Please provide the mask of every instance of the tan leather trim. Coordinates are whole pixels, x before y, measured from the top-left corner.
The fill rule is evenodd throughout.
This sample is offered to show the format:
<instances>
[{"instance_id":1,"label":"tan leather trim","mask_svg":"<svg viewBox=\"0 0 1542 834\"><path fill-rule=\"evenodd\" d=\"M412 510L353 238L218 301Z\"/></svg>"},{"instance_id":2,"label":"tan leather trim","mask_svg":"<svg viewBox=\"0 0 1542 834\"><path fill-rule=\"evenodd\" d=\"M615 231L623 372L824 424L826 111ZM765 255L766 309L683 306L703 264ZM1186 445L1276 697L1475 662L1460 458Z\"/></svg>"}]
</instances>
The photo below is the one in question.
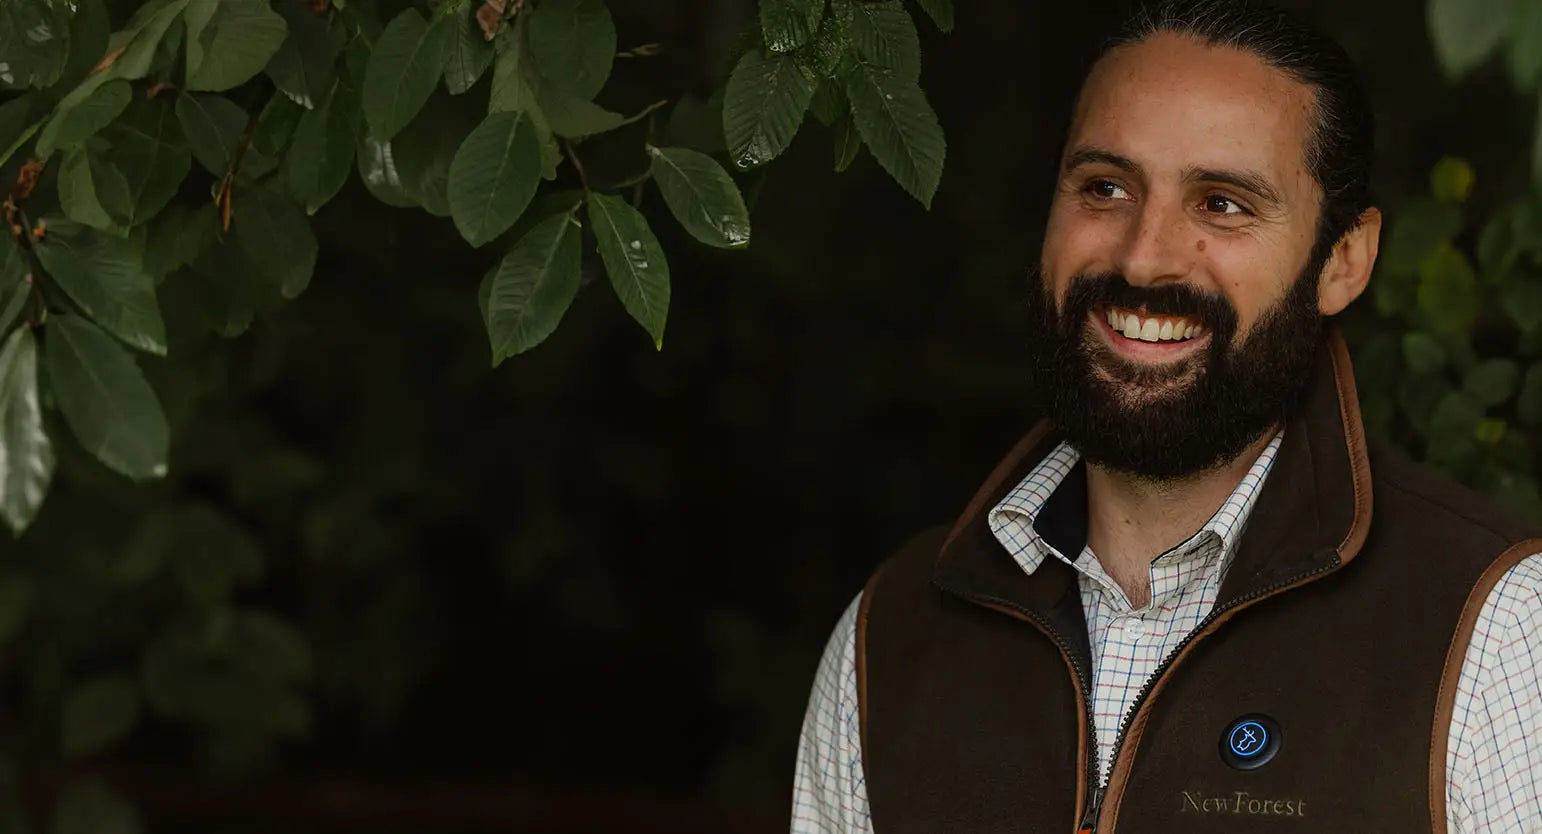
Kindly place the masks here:
<instances>
[{"instance_id":1,"label":"tan leather trim","mask_svg":"<svg viewBox=\"0 0 1542 834\"><path fill-rule=\"evenodd\" d=\"M1060 649L1064 665L1070 676L1076 703L1078 733L1077 758L1078 769L1072 830L1078 830L1089 787L1087 780L1090 729L1087 725L1087 711L1086 697L1071 660L1064 650ZM1059 642L1036 622L1007 606L980 601L980 605L1028 623L1059 647Z\"/></svg>"},{"instance_id":2,"label":"tan leather trim","mask_svg":"<svg viewBox=\"0 0 1542 834\"><path fill-rule=\"evenodd\" d=\"M945 551L962 529L982 510L984 505L999 489L1001 482L1011 475L1023 459L1051 429L1051 425L1047 419L1038 422L1023 438L1019 440L1005 457L999 462L973 497L950 531L939 551Z\"/></svg>"},{"instance_id":3,"label":"tan leather trim","mask_svg":"<svg viewBox=\"0 0 1542 834\"><path fill-rule=\"evenodd\" d=\"M1542 539L1535 538L1522 541L1506 549L1481 575L1468 596L1448 650L1437 694L1435 717L1431 733L1429 776L1429 797L1432 831L1441 834L1446 832L1446 797L1448 740L1457 686L1465 659L1466 651L1480 613L1492 590L1509 570L1528 557L1542 551Z\"/></svg>"},{"instance_id":4,"label":"tan leather trim","mask_svg":"<svg viewBox=\"0 0 1542 834\"><path fill-rule=\"evenodd\" d=\"M1350 461L1354 500L1354 521L1338 549L1341 563L1347 563L1357 555L1368 534L1372 513L1372 485L1369 460L1351 358L1346 345L1336 326L1330 325L1327 336L1347 449Z\"/></svg>"},{"instance_id":5,"label":"tan leather trim","mask_svg":"<svg viewBox=\"0 0 1542 834\"><path fill-rule=\"evenodd\" d=\"M1099 815L1097 830L1100 834L1111 834L1115 831L1123 793L1126 788L1130 770L1149 716L1150 707L1156 700L1177 667L1202 639L1212 633L1237 613L1261 601L1308 583L1322 575L1315 574L1268 594L1227 610L1201 630L1170 663L1162 678L1156 682L1134 717L1125 733L1122 747L1111 771L1109 783Z\"/></svg>"},{"instance_id":6,"label":"tan leather trim","mask_svg":"<svg viewBox=\"0 0 1542 834\"><path fill-rule=\"evenodd\" d=\"M867 711L866 645L866 635L870 605L879 579L889 562L885 562L877 568L864 587L859 604L855 627L854 656L859 712L859 735L864 773L869 773L866 757L868 728Z\"/></svg>"}]
</instances>

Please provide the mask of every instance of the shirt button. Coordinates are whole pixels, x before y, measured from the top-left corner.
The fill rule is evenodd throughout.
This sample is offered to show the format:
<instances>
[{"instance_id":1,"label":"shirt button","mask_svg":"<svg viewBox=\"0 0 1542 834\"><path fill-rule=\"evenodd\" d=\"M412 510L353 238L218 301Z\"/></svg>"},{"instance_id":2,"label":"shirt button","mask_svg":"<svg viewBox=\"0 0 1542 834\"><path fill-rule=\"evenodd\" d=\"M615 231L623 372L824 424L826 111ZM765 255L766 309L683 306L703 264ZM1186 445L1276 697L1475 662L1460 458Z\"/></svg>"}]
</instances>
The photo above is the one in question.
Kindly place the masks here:
<instances>
[{"instance_id":1,"label":"shirt button","mask_svg":"<svg viewBox=\"0 0 1542 834\"><path fill-rule=\"evenodd\" d=\"M1147 627L1146 623L1143 619L1136 617L1129 620L1125 625L1126 630L1132 637L1139 638L1145 636L1147 632Z\"/></svg>"}]
</instances>

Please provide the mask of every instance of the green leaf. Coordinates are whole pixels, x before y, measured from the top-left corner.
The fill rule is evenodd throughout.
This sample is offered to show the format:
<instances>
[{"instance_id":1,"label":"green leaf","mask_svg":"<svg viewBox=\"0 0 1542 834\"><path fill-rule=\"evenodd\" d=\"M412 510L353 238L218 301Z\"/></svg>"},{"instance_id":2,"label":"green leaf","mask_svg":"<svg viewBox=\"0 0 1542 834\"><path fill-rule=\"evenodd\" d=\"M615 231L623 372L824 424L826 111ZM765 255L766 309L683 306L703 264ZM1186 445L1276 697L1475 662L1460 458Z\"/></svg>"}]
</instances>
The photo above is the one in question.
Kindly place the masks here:
<instances>
[{"instance_id":1,"label":"green leaf","mask_svg":"<svg viewBox=\"0 0 1542 834\"><path fill-rule=\"evenodd\" d=\"M127 235L127 216L132 207L128 182L118 170L87 149L76 147L66 152L60 165L58 187L61 206L67 217L78 222L120 237Z\"/></svg>"},{"instance_id":2,"label":"green leaf","mask_svg":"<svg viewBox=\"0 0 1542 834\"><path fill-rule=\"evenodd\" d=\"M452 17L440 17L429 25L416 10L408 8L392 20L377 40L369 59L362 90L363 111L373 139L388 141L410 122L428 100L442 73L455 32L456 22Z\"/></svg>"},{"instance_id":3,"label":"green leaf","mask_svg":"<svg viewBox=\"0 0 1542 834\"><path fill-rule=\"evenodd\" d=\"M219 92L240 85L262 71L283 43L288 32L285 19L270 9L268 0L190 0L183 15L187 28L185 90Z\"/></svg>"},{"instance_id":4,"label":"green leaf","mask_svg":"<svg viewBox=\"0 0 1542 834\"><path fill-rule=\"evenodd\" d=\"M529 73L523 60L523 52L519 41L510 36L501 40L507 47L498 51L494 62L489 103L489 112L513 111L517 110L529 112L537 108L534 87L528 77Z\"/></svg>"},{"instance_id":5,"label":"green leaf","mask_svg":"<svg viewBox=\"0 0 1542 834\"><path fill-rule=\"evenodd\" d=\"M746 170L764 164L781 154L796 135L813 95L814 86L799 68L792 57L784 55L764 56L758 49L750 49L740 60L732 72L726 88L723 112L724 133L735 165Z\"/></svg>"},{"instance_id":6,"label":"green leaf","mask_svg":"<svg viewBox=\"0 0 1542 834\"><path fill-rule=\"evenodd\" d=\"M1387 272L1403 275L1417 274L1421 263L1426 256L1442 244L1450 242L1461 228L1462 221L1459 207L1429 198L1424 198L1409 203L1394 214L1387 243L1383 250L1380 265Z\"/></svg>"},{"instance_id":7,"label":"green leaf","mask_svg":"<svg viewBox=\"0 0 1542 834\"><path fill-rule=\"evenodd\" d=\"M529 48L542 77L571 96L588 101L600 92L610 74L617 44L616 30L604 0L545 0L532 13L528 23Z\"/></svg>"},{"instance_id":8,"label":"green leaf","mask_svg":"<svg viewBox=\"0 0 1542 834\"><path fill-rule=\"evenodd\" d=\"M551 87L543 86L537 90L540 116L544 118L551 131L559 136L578 139L610 131L627 124L630 120L622 115L607 110L591 102Z\"/></svg>"},{"instance_id":9,"label":"green leaf","mask_svg":"<svg viewBox=\"0 0 1542 834\"><path fill-rule=\"evenodd\" d=\"M134 678L122 676L108 676L87 681L73 687L64 697L62 708L62 748L65 756L74 757L97 753L122 740L133 728L139 717L139 688Z\"/></svg>"},{"instance_id":10,"label":"green leaf","mask_svg":"<svg viewBox=\"0 0 1542 834\"><path fill-rule=\"evenodd\" d=\"M885 0L881 2L856 2L852 0L835 0L852 6L851 22L846 26L846 34L859 60L890 70L898 80L916 82L920 79L921 55L919 39L914 22L900 0Z\"/></svg>"},{"instance_id":11,"label":"green leaf","mask_svg":"<svg viewBox=\"0 0 1542 834\"><path fill-rule=\"evenodd\" d=\"M716 154L728 152L723 131L722 109L723 105L723 88L719 88L709 99L704 100L696 96L686 95L679 99L672 110L661 135L664 140L671 144L693 147L704 152Z\"/></svg>"},{"instance_id":12,"label":"green leaf","mask_svg":"<svg viewBox=\"0 0 1542 834\"><path fill-rule=\"evenodd\" d=\"M861 137L857 130L852 116L848 114L837 122L834 129L835 147L835 160L834 169L837 173L844 172L854 162L862 147Z\"/></svg>"},{"instance_id":13,"label":"green leaf","mask_svg":"<svg viewBox=\"0 0 1542 834\"><path fill-rule=\"evenodd\" d=\"M51 316L45 325L44 363L50 387L66 420L82 447L115 471L134 479L160 478L167 472L168 428L159 403L130 354L88 321L75 315L60 314Z\"/></svg>"},{"instance_id":14,"label":"green leaf","mask_svg":"<svg viewBox=\"0 0 1542 834\"><path fill-rule=\"evenodd\" d=\"M842 59L847 51L847 36L849 29L841 23L837 16L832 14L825 17L814 36L803 46L792 53L799 66L809 77L829 79L837 75Z\"/></svg>"},{"instance_id":15,"label":"green leaf","mask_svg":"<svg viewBox=\"0 0 1542 834\"><path fill-rule=\"evenodd\" d=\"M251 147L270 157L278 158L287 147L298 127L299 120L309 111L280 91L271 96L260 112L251 140Z\"/></svg>"},{"instance_id":16,"label":"green leaf","mask_svg":"<svg viewBox=\"0 0 1542 834\"><path fill-rule=\"evenodd\" d=\"M100 0L78 0L73 4L75 10L70 20L69 30L69 54L67 62L58 82L61 88L77 85L89 74L106 53L111 26L107 11Z\"/></svg>"},{"instance_id":17,"label":"green leaf","mask_svg":"<svg viewBox=\"0 0 1542 834\"><path fill-rule=\"evenodd\" d=\"M1512 201L1492 214L1480 235L1477 248L1478 261L1486 277L1494 281L1503 281L1524 255L1542 252L1542 213L1534 202L1524 199Z\"/></svg>"},{"instance_id":18,"label":"green leaf","mask_svg":"<svg viewBox=\"0 0 1542 834\"><path fill-rule=\"evenodd\" d=\"M215 207L205 204L194 208L183 205L174 205L157 215L150 223L148 236L144 248L144 270L153 277L160 278L194 262L219 236L219 222Z\"/></svg>"},{"instance_id":19,"label":"green leaf","mask_svg":"<svg viewBox=\"0 0 1542 834\"><path fill-rule=\"evenodd\" d=\"M5 234L0 234L0 335L7 333L20 316L32 289L30 269L26 254Z\"/></svg>"},{"instance_id":20,"label":"green leaf","mask_svg":"<svg viewBox=\"0 0 1542 834\"><path fill-rule=\"evenodd\" d=\"M955 24L955 16L952 0L917 0L918 5L924 10L942 32L950 34Z\"/></svg>"},{"instance_id":21,"label":"green leaf","mask_svg":"<svg viewBox=\"0 0 1542 834\"><path fill-rule=\"evenodd\" d=\"M1532 332L1542 325L1542 281L1533 273L1513 274L1505 279L1499 290L1499 306L1516 324L1522 332Z\"/></svg>"},{"instance_id":22,"label":"green leaf","mask_svg":"<svg viewBox=\"0 0 1542 834\"><path fill-rule=\"evenodd\" d=\"M1542 361L1531 365L1525 373L1517 403L1517 415L1522 423L1533 428L1542 427Z\"/></svg>"},{"instance_id":23,"label":"green leaf","mask_svg":"<svg viewBox=\"0 0 1542 834\"><path fill-rule=\"evenodd\" d=\"M1542 74L1542 5L1528 0L1517 0L1513 4L1506 56L1512 79L1518 88L1528 92L1534 89L1539 78Z\"/></svg>"},{"instance_id":24,"label":"green leaf","mask_svg":"<svg viewBox=\"0 0 1542 834\"><path fill-rule=\"evenodd\" d=\"M941 178L946 152L946 142L941 128L924 94L914 82L898 78L889 70L863 62L855 62L843 78L858 132L873 155L900 185L925 206L929 208Z\"/></svg>"},{"instance_id":25,"label":"green leaf","mask_svg":"<svg viewBox=\"0 0 1542 834\"><path fill-rule=\"evenodd\" d=\"M1464 159L1448 156L1442 158L1431 170L1431 186L1436 199L1451 203L1463 203L1470 193L1475 180L1475 173L1470 163Z\"/></svg>"},{"instance_id":26,"label":"green leaf","mask_svg":"<svg viewBox=\"0 0 1542 834\"><path fill-rule=\"evenodd\" d=\"M0 55L5 58L0 64L0 88L49 88L58 81L67 65L69 48L69 7L63 3L33 2L12 2L0 3Z\"/></svg>"},{"instance_id":27,"label":"green leaf","mask_svg":"<svg viewBox=\"0 0 1542 834\"><path fill-rule=\"evenodd\" d=\"M1497 445L1506 436L1507 424L1503 419L1493 418L1481 420L1474 432L1474 437L1481 443L1491 446Z\"/></svg>"},{"instance_id":28,"label":"green leaf","mask_svg":"<svg viewBox=\"0 0 1542 834\"><path fill-rule=\"evenodd\" d=\"M776 53L785 53L801 47L815 34L824 12L825 0L760 0L759 9L761 28L767 48Z\"/></svg>"},{"instance_id":29,"label":"green leaf","mask_svg":"<svg viewBox=\"0 0 1542 834\"><path fill-rule=\"evenodd\" d=\"M449 199L453 219L463 238L473 246L480 246L494 239L512 225L530 202L540 181L541 167L539 138L531 121L524 113L500 112L489 115L466 139L455 154L449 173Z\"/></svg>"},{"instance_id":30,"label":"green leaf","mask_svg":"<svg viewBox=\"0 0 1542 834\"><path fill-rule=\"evenodd\" d=\"M412 207L417 205L413 198L404 188L395 160L393 151L389 143L380 142L363 135L357 150L357 170L368 191L383 203L395 207Z\"/></svg>"},{"instance_id":31,"label":"green leaf","mask_svg":"<svg viewBox=\"0 0 1542 834\"><path fill-rule=\"evenodd\" d=\"M312 677L314 666L310 647L304 635L294 626L268 612L257 609L246 609L237 613L232 624L232 653L271 682L280 683L304 683Z\"/></svg>"},{"instance_id":32,"label":"green leaf","mask_svg":"<svg viewBox=\"0 0 1542 834\"><path fill-rule=\"evenodd\" d=\"M1417 274L1426 256L1444 244L1448 244L1462 228L1462 209L1433 199L1420 199L1410 203L1392 218L1392 226L1382 259L1383 268L1396 274Z\"/></svg>"},{"instance_id":33,"label":"green leaf","mask_svg":"<svg viewBox=\"0 0 1542 834\"><path fill-rule=\"evenodd\" d=\"M127 26L110 36L108 44L109 52L122 50L107 71L112 78L139 79L148 73L167 30L179 19L190 0L151 0L138 8Z\"/></svg>"},{"instance_id":34,"label":"green leaf","mask_svg":"<svg viewBox=\"0 0 1542 834\"><path fill-rule=\"evenodd\" d=\"M456 13L456 37L451 41L444 71L444 82L450 95L460 95L469 90L487 70L494 60L495 48L485 37L474 15L481 3L471 3Z\"/></svg>"},{"instance_id":35,"label":"green leaf","mask_svg":"<svg viewBox=\"0 0 1542 834\"><path fill-rule=\"evenodd\" d=\"M100 781L89 779L74 784L63 793L54 808L50 834L143 834L143 825L135 808L118 793Z\"/></svg>"},{"instance_id":36,"label":"green leaf","mask_svg":"<svg viewBox=\"0 0 1542 834\"><path fill-rule=\"evenodd\" d=\"M838 82L827 79L818 85L810 103L809 110L820 123L832 128L851 111L842 86Z\"/></svg>"},{"instance_id":37,"label":"green leaf","mask_svg":"<svg viewBox=\"0 0 1542 834\"><path fill-rule=\"evenodd\" d=\"M130 227L142 224L161 211L175 194L190 168L191 160L173 105L164 98L136 100L104 133L109 143L106 158L127 182L129 199L125 222Z\"/></svg>"},{"instance_id":38,"label":"green leaf","mask_svg":"<svg viewBox=\"0 0 1542 834\"><path fill-rule=\"evenodd\" d=\"M656 348L661 350L670 297L670 273L664 254L643 215L619 197L595 193L590 197L588 213L599 251L612 285L626 310L652 336Z\"/></svg>"},{"instance_id":39,"label":"green leaf","mask_svg":"<svg viewBox=\"0 0 1542 834\"><path fill-rule=\"evenodd\" d=\"M31 327L23 326L15 330L0 348L0 514L15 536L19 536L30 524L44 500L54 471L55 460L50 440L44 428L38 387L36 345Z\"/></svg>"},{"instance_id":40,"label":"green leaf","mask_svg":"<svg viewBox=\"0 0 1542 834\"><path fill-rule=\"evenodd\" d=\"M316 107L331 88L336 77L336 60L343 47L346 36L341 27L332 25L329 15L315 13L308 2L278 2L274 10L282 16L287 24L288 35L265 67L267 75L284 95L308 110Z\"/></svg>"},{"instance_id":41,"label":"green leaf","mask_svg":"<svg viewBox=\"0 0 1542 834\"><path fill-rule=\"evenodd\" d=\"M119 80L106 82L96 87L82 100L67 107L62 100L57 115L44 126L39 134L35 154L46 159L58 148L80 144L104 128L128 106L132 98L132 91L129 82Z\"/></svg>"},{"instance_id":42,"label":"green leaf","mask_svg":"<svg viewBox=\"0 0 1542 834\"><path fill-rule=\"evenodd\" d=\"M1437 372L1443 367L1446 361L1445 351L1440 342L1433 336L1422 331L1411 331L1404 334L1402 340L1402 354L1409 370L1420 374Z\"/></svg>"},{"instance_id":43,"label":"green leaf","mask_svg":"<svg viewBox=\"0 0 1542 834\"><path fill-rule=\"evenodd\" d=\"M276 289L285 299L295 298L307 288L315 268L318 246L309 222L303 211L286 197L266 187L237 192L233 200L231 234L253 274Z\"/></svg>"},{"instance_id":44,"label":"green leaf","mask_svg":"<svg viewBox=\"0 0 1542 834\"><path fill-rule=\"evenodd\" d=\"M452 213L448 187L452 162L459 147L477 125L482 116L481 108L466 100L435 96L413 122L392 141L393 156L403 189L414 202L435 216L450 217Z\"/></svg>"},{"instance_id":45,"label":"green leaf","mask_svg":"<svg viewBox=\"0 0 1542 834\"><path fill-rule=\"evenodd\" d=\"M0 166L4 165L19 148L41 129L48 107L40 93L33 92L22 95L0 104Z\"/></svg>"},{"instance_id":46,"label":"green leaf","mask_svg":"<svg viewBox=\"0 0 1542 834\"><path fill-rule=\"evenodd\" d=\"M307 213L312 214L334 197L345 183L354 161L355 149L363 137L363 122L357 90L338 78L315 109L306 112L301 118L291 147L284 160L286 179L291 192L303 205Z\"/></svg>"},{"instance_id":47,"label":"green leaf","mask_svg":"<svg viewBox=\"0 0 1542 834\"><path fill-rule=\"evenodd\" d=\"M692 236L707 245L725 248L746 247L750 241L750 223L747 209L737 186L725 170L708 155L684 148L660 148L649 146L648 151L652 159L651 172L672 213Z\"/></svg>"},{"instance_id":48,"label":"green leaf","mask_svg":"<svg viewBox=\"0 0 1542 834\"><path fill-rule=\"evenodd\" d=\"M1506 30L1510 0L1429 0L1427 21L1435 51L1448 76L1457 77L1481 64L1500 44Z\"/></svg>"},{"instance_id":49,"label":"green leaf","mask_svg":"<svg viewBox=\"0 0 1542 834\"><path fill-rule=\"evenodd\" d=\"M1437 463L1456 465L1464 463L1477 453L1476 432L1483 415L1483 408L1466 394L1459 391L1453 391L1448 393L1439 401L1431 415L1429 424L1427 453L1430 460Z\"/></svg>"},{"instance_id":50,"label":"green leaf","mask_svg":"<svg viewBox=\"0 0 1542 834\"><path fill-rule=\"evenodd\" d=\"M1516 392L1521 376L1520 366L1512 359L1497 358L1482 361L1467 372L1462 389L1479 405L1485 407L1496 406L1506 401Z\"/></svg>"},{"instance_id":51,"label":"green leaf","mask_svg":"<svg viewBox=\"0 0 1542 834\"><path fill-rule=\"evenodd\" d=\"M191 285L194 307L199 321L213 333L224 338L234 338L247 330L253 320L264 289L259 284L260 278L252 274L252 264L231 236L217 245L209 246L196 256L189 269L178 277ZM270 286L267 295L273 295Z\"/></svg>"},{"instance_id":52,"label":"green leaf","mask_svg":"<svg viewBox=\"0 0 1542 834\"><path fill-rule=\"evenodd\" d=\"M175 111L193 156L206 170L217 177L222 177L229 171L238 147L250 121L247 111L220 95L191 93L178 95Z\"/></svg>"},{"instance_id":53,"label":"green leaf","mask_svg":"<svg viewBox=\"0 0 1542 834\"><path fill-rule=\"evenodd\" d=\"M151 276L144 272L138 255L130 243L63 219L47 219L48 234L33 247L37 257L50 276L86 314L107 330L133 347L163 356L166 349L164 328Z\"/></svg>"},{"instance_id":54,"label":"green leaf","mask_svg":"<svg viewBox=\"0 0 1542 834\"><path fill-rule=\"evenodd\" d=\"M1419 308L1443 332L1455 332L1465 330L1477 315L1482 302L1475 272L1465 255L1446 242L1426 257L1420 266L1420 281L1417 293Z\"/></svg>"},{"instance_id":55,"label":"green leaf","mask_svg":"<svg viewBox=\"0 0 1542 834\"><path fill-rule=\"evenodd\" d=\"M495 367L505 359L535 347L554 331L576 295L580 284L580 227L571 210L543 220L526 233L504 257L490 275L488 296L484 309L484 321L490 340Z\"/></svg>"}]
</instances>

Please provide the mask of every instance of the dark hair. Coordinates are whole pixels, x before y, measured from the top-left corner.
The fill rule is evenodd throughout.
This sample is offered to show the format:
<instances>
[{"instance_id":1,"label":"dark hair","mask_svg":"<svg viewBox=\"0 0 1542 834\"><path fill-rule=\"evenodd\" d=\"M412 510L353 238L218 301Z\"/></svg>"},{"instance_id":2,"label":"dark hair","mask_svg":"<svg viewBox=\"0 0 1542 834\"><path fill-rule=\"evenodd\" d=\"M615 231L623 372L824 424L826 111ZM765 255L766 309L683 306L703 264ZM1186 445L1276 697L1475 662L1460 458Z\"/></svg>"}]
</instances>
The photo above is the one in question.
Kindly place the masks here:
<instances>
[{"instance_id":1,"label":"dark hair","mask_svg":"<svg viewBox=\"0 0 1542 834\"><path fill-rule=\"evenodd\" d=\"M1371 206L1370 168L1374 150L1374 117L1352 60L1339 43L1317 28L1280 9L1256 0L1160 0L1139 7L1104 47L1100 56L1119 46L1138 43L1158 33L1184 34L1212 46L1229 47L1249 52L1315 90L1314 122L1305 147L1308 167L1323 191L1313 262L1324 264L1334 245L1359 223L1360 215Z\"/></svg>"}]
</instances>

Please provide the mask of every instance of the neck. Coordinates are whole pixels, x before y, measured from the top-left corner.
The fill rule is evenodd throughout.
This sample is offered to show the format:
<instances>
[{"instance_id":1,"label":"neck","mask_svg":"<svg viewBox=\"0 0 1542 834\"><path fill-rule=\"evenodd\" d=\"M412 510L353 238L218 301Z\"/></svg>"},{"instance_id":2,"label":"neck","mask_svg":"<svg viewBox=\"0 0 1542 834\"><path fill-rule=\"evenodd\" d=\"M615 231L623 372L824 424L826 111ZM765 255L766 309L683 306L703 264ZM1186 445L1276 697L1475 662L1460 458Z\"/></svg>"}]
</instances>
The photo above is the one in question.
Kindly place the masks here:
<instances>
[{"instance_id":1,"label":"neck","mask_svg":"<svg viewBox=\"0 0 1542 834\"><path fill-rule=\"evenodd\" d=\"M1217 467L1178 481L1155 481L1088 462L1087 467L1088 510L1088 545L1108 574L1119 584L1135 609L1140 610L1150 604L1150 563L1158 556L1191 537L1221 507L1277 432L1277 427L1270 428L1234 458Z\"/></svg>"}]
</instances>

